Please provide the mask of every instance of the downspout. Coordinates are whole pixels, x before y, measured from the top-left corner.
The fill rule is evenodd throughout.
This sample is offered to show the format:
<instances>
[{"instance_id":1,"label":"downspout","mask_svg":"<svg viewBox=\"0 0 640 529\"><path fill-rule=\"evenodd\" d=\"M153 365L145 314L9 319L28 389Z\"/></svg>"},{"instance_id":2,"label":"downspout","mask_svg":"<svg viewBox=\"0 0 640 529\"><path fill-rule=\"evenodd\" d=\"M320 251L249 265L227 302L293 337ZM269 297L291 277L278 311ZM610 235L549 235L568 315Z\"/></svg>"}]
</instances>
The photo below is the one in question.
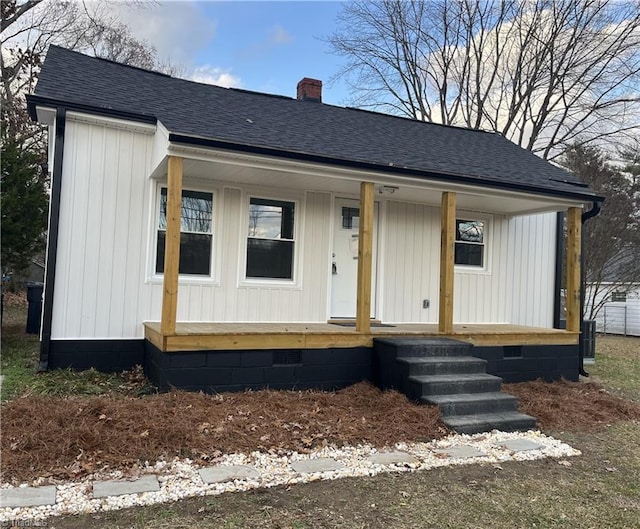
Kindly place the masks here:
<instances>
[{"instance_id":1,"label":"downspout","mask_svg":"<svg viewBox=\"0 0 640 529\"><path fill-rule=\"evenodd\" d=\"M48 232L46 254L46 264L41 337L39 371L44 371L48 370L51 338L53 303L59 227L62 170L63 164L64 142L66 122L66 107L58 107L56 113L54 159L52 178L51 200L49 213Z\"/></svg>"},{"instance_id":2,"label":"downspout","mask_svg":"<svg viewBox=\"0 0 640 529\"><path fill-rule=\"evenodd\" d=\"M581 322L579 340L579 374L585 377L589 377L589 373L585 371L584 366L584 315L585 295L586 285L585 262L584 252L585 240L585 233L584 226L586 221L596 216L600 213L604 198L600 200L595 200L592 204L592 208L588 211L582 213L581 218L582 227L581 232L581 285L580 308L580 320Z\"/></svg>"}]
</instances>

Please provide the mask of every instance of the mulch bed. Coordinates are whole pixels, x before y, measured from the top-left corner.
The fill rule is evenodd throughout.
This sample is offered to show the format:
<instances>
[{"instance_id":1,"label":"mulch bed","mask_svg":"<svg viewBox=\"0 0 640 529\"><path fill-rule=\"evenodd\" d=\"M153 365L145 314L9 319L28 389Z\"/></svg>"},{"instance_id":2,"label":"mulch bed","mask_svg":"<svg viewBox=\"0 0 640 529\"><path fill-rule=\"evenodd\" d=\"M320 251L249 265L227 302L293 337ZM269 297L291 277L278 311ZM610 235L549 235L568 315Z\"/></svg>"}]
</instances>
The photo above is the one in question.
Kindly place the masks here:
<instances>
[{"instance_id":1,"label":"mulch bed","mask_svg":"<svg viewBox=\"0 0 640 529\"><path fill-rule=\"evenodd\" d=\"M186 457L204 463L224 453L295 450L301 452L326 445L355 445L365 442L381 448L399 442L423 441L440 438L448 433L440 422L437 408L412 403L395 391L382 392L368 383L361 383L337 392L300 391L261 391L213 395L177 391L138 398L115 396L87 397L57 397L30 395L4 403L2 407L2 481L16 483L41 477L71 479L95 472L132 468L146 461L153 462L163 458ZM504 385L504 390L519 397L521 411L537 417L542 430L589 430L622 420L640 420L640 405L617 398L596 383L536 382Z\"/></svg>"},{"instance_id":2,"label":"mulch bed","mask_svg":"<svg viewBox=\"0 0 640 529\"><path fill-rule=\"evenodd\" d=\"M94 472L129 467L145 461L154 462L162 458L187 457L203 462L225 453L276 450L305 451L328 444L353 445L365 442L380 447L402 441L418 441L439 438L448 433L439 423L439 413L436 408L414 404L395 391L382 392L368 383L361 383L336 392L300 391L261 391L214 395L177 391L138 398L86 397L59 398L40 396L28 396L2 404L2 482L16 482L42 477L69 479Z\"/></svg>"},{"instance_id":3,"label":"mulch bed","mask_svg":"<svg viewBox=\"0 0 640 529\"><path fill-rule=\"evenodd\" d=\"M640 405L614 396L599 384L591 382L574 383L565 380L549 383L538 380L530 382L503 385L503 391L519 397L519 410L537 418L539 428L543 430L564 430L584 431L602 428L612 423L627 420L640 420Z\"/></svg>"}]
</instances>

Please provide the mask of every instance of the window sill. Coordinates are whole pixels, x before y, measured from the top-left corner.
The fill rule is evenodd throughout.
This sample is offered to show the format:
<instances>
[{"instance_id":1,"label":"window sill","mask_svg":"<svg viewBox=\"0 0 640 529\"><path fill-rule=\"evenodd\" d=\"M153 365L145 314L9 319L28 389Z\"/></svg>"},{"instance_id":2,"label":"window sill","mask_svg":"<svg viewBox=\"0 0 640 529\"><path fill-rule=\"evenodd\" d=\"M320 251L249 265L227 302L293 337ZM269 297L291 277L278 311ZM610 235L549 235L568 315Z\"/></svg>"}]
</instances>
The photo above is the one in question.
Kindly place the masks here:
<instances>
[{"instance_id":1,"label":"window sill","mask_svg":"<svg viewBox=\"0 0 640 529\"><path fill-rule=\"evenodd\" d=\"M199 285L220 286L220 281L217 279L210 276L204 276L200 277L198 276L180 275L178 281L178 285ZM163 275L154 275L146 279L145 283L150 284L163 284Z\"/></svg>"},{"instance_id":2,"label":"window sill","mask_svg":"<svg viewBox=\"0 0 640 529\"><path fill-rule=\"evenodd\" d=\"M253 288L258 287L297 290L301 290L302 286L298 282L290 280L259 278L254 279L241 279L238 285L238 288Z\"/></svg>"},{"instance_id":3,"label":"window sill","mask_svg":"<svg viewBox=\"0 0 640 529\"><path fill-rule=\"evenodd\" d=\"M483 275L491 275L491 271L489 269L485 268L471 266L461 265L454 265L454 273L459 274Z\"/></svg>"}]
</instances>

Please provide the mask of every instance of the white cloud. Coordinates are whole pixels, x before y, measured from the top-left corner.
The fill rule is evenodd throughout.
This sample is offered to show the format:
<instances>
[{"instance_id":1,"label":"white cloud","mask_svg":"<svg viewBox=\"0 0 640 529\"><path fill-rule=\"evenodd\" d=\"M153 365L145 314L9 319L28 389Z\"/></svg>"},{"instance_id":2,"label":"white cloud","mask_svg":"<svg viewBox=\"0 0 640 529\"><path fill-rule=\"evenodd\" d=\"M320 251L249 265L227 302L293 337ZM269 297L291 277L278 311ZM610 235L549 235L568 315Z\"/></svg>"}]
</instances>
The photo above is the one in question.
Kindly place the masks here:
<instances>
[{"instance_id":1,"label":"white cloud","mask_svg":"<svg viewBox=\"0 0 640 529\"><path fill-rule=\"evenodd\" d=\"M205 17L203 12L198 7L198 2L193 1L166 2L162 1L157 3L153 2L139 4L119 3L114 6L114 15L118 17L120 21L130 27L135 37L146 41L156 47L160 58L182 67L186 71L190 70L193 65L193 60L197 53L207 47L215 37L217 22L213 19Z\"/></svg>"},{"instance_id":2,"label":"white cloud","mask_svg":"<svg viewBox=\"0 0 640 529\"><path fill-rule=\"evenodd\" d=\"M232 74L230 69L225 69L208 65L202 65L195 68L191 78L193 81L225 87L235 87L237 88L242 87L242 82L240 78Z\"/></svg>"}]
</instances>

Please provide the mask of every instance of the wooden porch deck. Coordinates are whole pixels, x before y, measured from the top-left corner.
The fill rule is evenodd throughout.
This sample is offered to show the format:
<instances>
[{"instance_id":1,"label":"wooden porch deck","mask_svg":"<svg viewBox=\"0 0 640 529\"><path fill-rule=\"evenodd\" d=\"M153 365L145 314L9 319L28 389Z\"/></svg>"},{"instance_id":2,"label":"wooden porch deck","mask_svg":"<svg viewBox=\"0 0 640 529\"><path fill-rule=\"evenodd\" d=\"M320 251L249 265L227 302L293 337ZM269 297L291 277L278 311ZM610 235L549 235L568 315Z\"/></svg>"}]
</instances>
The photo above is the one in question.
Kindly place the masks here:
<instances>
[{"instance_id":1,"label":"wooden porch deck","mask_svg":"<svg viewBox=\"0 0 640 529\"><path fill-rule=\"evenodd\" d=\"M464 341L481 346L527 345L572 345L578 343L579 333L555 329L522 326L507 324L454 324L452 334L439 333L437 324L390 324L386 326L372 326L369 333L358 333L355 328L331 323L260 323L177 322L175 333L162 335L160 322L144 322L145 338L161 350L167 352L206 350L316 349L331 348L371 347L375 337L443 337Z\"/></svg>"}]
</instances>

